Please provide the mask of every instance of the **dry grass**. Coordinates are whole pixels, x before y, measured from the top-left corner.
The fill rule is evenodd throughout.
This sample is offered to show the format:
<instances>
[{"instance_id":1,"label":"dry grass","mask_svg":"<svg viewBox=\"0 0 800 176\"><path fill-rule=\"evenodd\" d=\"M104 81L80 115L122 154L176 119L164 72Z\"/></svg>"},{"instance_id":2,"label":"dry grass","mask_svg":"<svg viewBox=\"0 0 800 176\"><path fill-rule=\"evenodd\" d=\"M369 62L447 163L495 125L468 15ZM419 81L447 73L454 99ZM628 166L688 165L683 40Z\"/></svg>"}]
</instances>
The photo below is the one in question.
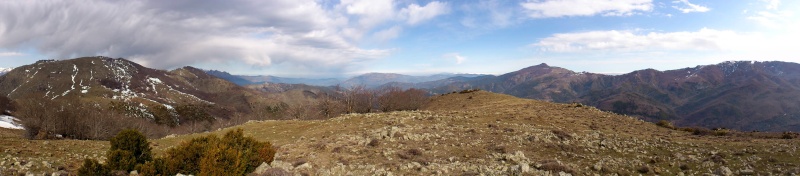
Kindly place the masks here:
<instances>
[{"instance_id":1,"label":"dry grass","mask_svg":"<svg viewBox=\"0 0 800 176\"><path fill-rule=\"evenodd\" d=\"M682 171L687 175L699 175L723 165L735 171L751 168L760 174L785 172L800 165L798 139L767 139L733 134L724 136L697 136L689 132L665 128L633 118L600 111L591 107L519 99L510 96L478 91L452 94L434 98L423 111L370 114L352 114L326 120L299 121L295 120L250 122L236 127L244 129L246 136L252 136L258 140L272 142L278 149L274 166L289 172L298 173L345 175L367 175L392 173L396 175L466 175L480 173L491 175L509 175L522 165L529 167L533 176L552 171L569 171L581 175L590 173L631 175L639 172L642 166L648 166L648 175L657 171L662 175L674 175ZM107 150L107 142L79 141L49 141L66 145L82 145L74 148L65 148L59 155ZM157 155L169 147L203 134L193 134L152 140ZM41 141L29 141L7 136L2 142L6 149L27 143L34 151L60 151L56 148L45 148ZM312 168L294 168L298 161L303 161ZM231 128L210 132L219 136ZM599 171L592 168L597 164L603 165ZM35 155L47 159L61 158Z\"/></svg>"}]
</instances>

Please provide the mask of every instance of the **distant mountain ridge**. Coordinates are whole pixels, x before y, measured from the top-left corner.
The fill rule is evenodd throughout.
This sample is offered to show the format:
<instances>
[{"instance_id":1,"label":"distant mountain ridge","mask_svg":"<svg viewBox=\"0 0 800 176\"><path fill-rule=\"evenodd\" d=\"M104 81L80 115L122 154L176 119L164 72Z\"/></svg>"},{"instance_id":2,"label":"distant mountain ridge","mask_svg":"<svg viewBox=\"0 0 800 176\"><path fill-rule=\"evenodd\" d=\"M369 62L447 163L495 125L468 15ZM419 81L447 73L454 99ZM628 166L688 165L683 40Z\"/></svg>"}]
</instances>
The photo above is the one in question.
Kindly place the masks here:
<instances>
[{"instance_id":1,"label":"distant mountain ridge","mask_svg":"<svg viewBox=\"0 0 800 176\"><path fill-rule=\"evenodd\" d=\"M699 126L711 128L728 128L747 131L753 130L764 131L800 131L800 63L778 62L729 61L717 64L663 71L646 69L618 75L608 75L574 71L545 64L536 65L498 76L469 74L459 75L450 75L414 76L390 73L370 73L348 79L337 84L344 87L362 85L371 88L393 87L426 89L433 93L445 93L475 88L527 98L566 103L582 103L604 110L635 116L651 121L668 120L680 126ZM262 83L249 87L268 92L284 92L300 85L292 86L286 83L269 83L276 80L268 76L257 77ZM210 74L236 82L252 82L257 79L232 75L222 72L206 71ZM305 87L318 93L326 89Z\"/></svg>"},{"instance_id":2,"label":"distant mountain ridge","mask_svg":"<svg viewBox=\"0 0 800 176\"><path fill-rule=\"evenodd\" d=\"M296 84L302 84L318 86L329 86L338 84L340 81L339 79L331 78L322 78L318 79L308 78L290 78L271 76L257 76L237 75L233 75L227 72L215 70L208 70L207 73L227 80L241 86L262 84L267 83L273 83Z\"/></svg>"},{"instance_id":3,"label":"distant mountain ridge","mask_svg":"<svg viewBox=\"0 0 800 176\"><path fill-rule=\"evenodd\" d=\"M433 81L442 80L454 77L462 77L471 78L473 77L486 76L481 74L460 74L444 73L425 76L415 76L393 73L367 73L344 80L333 78L290 78L264 75L263 76L234 75L227 72L215 70L206 70L207 73L227 80L242 86L249 85L257 85L267 83L299 84L303 84L315 86L336 86L336 85L344 87L363 86L374 88L382 86L386 84L394 83L405 84L412 84Z\"/></svg>"},{"instance_id":4,"label":"distant mountain ridge","mask_svg":"<svg viewBox=\"0 0 800 176\"><path fill-rule=\"evenodd\" d=\"M428 87L417 87L430 89L439 94L469 88L478 88L494 92L509 94L519 97L559 102L577 102L620 113L639 116L650 121L665 120L673 121L682 126L722 127L743 130L776 131L800 131L800 64L785 62L764 62L738 61L673 70L663 71L647 69L616 76L590 73L578 73L565 69L541 64L498 76L487 76L477 79L457 81L444 86Z\"/></svg>"},{"instance_id":5,"label":"distant mountain ridge","mask_svg":"<svg viewBox=\"0 0 800 176\"><path fill-rule=\"evenodd\" d=\"M448 74L446 73L427 76L416 76L406 75L394 73L367 73L349 79L342 82L341 85L347 87L357 86L362 85L371 88L379 87L385 84L392 83L417 83L433 81L441 80L453 77L473 77L484 76L479 74Z\"/></svg>"}]
</instances>

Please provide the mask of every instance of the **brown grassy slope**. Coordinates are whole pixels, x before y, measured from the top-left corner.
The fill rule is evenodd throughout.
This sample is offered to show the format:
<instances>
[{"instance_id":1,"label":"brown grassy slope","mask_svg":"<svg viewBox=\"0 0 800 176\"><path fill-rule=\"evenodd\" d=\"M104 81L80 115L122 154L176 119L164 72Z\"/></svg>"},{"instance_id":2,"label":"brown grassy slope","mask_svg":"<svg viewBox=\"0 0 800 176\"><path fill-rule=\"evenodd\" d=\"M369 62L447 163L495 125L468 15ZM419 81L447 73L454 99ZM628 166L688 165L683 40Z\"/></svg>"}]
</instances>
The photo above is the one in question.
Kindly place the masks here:
<instances>
[{"instance_id":1,"label":"brown grassy slope","mask_svg":"<svg viewBox=\"0 0 800 176\"><path fill-rule=\"evenodd\" d=\"M327 120L303 121L264 121L248 123L234 128L244 128L246 136L253 136L259 140L270 141L279 148L273 166L297 173L308 173L314 175L366 175L391 173L395 175L458 175L480 173L491 175L521 173L525 175L543 175L550 171L570 171L577 175L606 174L616 173L626 175L645 171L649 174L674 175L683 172L688 175L699 175L726 167L734 172L743 174L751 171L762 174L796 172L800 163L797 159L799 140L769 139L758 139L743 137L694 136L686 132L666 129L632 118L599 111L595 108L566 104L559 104L515 98L510 96L479 91L465 94L452 94L435 97L424 111L363 114L351 114ZM188 139L206 134L189 135L153 140L157 153ZM231 129L224 129L212 133L220 135ZM41 141L33 141L31 145L41 145Z\"/></svg>"}]
</instances>

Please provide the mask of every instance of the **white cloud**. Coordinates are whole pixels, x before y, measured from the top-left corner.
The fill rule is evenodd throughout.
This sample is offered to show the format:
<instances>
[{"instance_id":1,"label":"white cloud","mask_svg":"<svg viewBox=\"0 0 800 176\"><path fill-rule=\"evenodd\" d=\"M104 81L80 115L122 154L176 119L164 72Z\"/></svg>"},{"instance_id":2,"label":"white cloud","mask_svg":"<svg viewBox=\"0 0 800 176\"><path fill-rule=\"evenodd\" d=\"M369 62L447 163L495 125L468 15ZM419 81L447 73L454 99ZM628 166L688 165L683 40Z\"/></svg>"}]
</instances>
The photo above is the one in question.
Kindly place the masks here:
<instances>
[{"instance_id":1,"label":"white cloud","mask_svg":"<svg viewBox=\"0 0 800 176\"><path fill-rule=\"evenodd\" d=\"M510 26L524 21L525 14L522 14L523 10L517 2L501 0L482 0L475 3L466 3L456 7L462 14L459 24L464 27L475 29L491 30ZM457 29L460 31L464 29Z\"/></svg>"},{"instance_id":2,"label":"white cloud","mask_svg":"<svg viewBox=\"0 0 800 176\"><path fill-rule=\"evenodd\" d=\"M407 7L402 9L401 12L402 15L406 16L408 24L413 25L429 20L441 15L449 13L449 8L447 3L443 3L438 1L433 1L424 6L420 6L416 4L411 4Z\"/></svg>"},{"instance_id":3,"label":"white cloud","mask_svg":"<svg viewBox=\"0 0 800 176\"><path fill-rule=\"evenodd\" d=\"M676 0L678 1L673 1L673 3L678 4L682 4L686 7L672 6L672 7L682 12L683 13L702 12L707 12L711 10L710 8L703 6L695 4L690 3L688 0Z\"/></svg>"},{"instance_id":4,"label":"white cloud","mask_svg":"<svg viewBox=\"0 0 800 176\"><path fill-rule=\"evenodd\" d=\"M766 9L771 10L777 10L781 3L781 1L779 0L762 0L762 1L767 3L766 8Z\"/></svg>"},{"instance_id":5,"label":"white cloud","mask_svg":"<svg viewBox=\"0 0 800 176\"><path fill-rule=\"evenodd\" d=\"M667 33L651 32L645 34L634 31L597 31L574 33L567 33L555 34L549 37L543 39L531 45L537 47L544 51L559 52L605 51L650 51L673 50L697 50L701 51L716 50L728 50L745 49L753 46L752 43L763 43L760 36L751 34L743 34L732 31L708 29L704 28L694 32L671 32Z\"/></svg>"},{"instance_id":6,"label":"white cloud","mask_svg":"<svg viewBox=\"0 0 800 176\"><path fill-rule=\"evenodd\" d=\"M757 23L766 28L786 31L793 32L797 31L797 29L800 29L800 21L795 14L796 12L792 10L797 8L799 4L790 4L782 9L779 9L781 2L777 0L761 0L766 4L764 9L754 10L756 11L745 19L751 20ZM785 9L793 9L791 10L783 10Z\"/></svg>"},{"instance_id":7,"label":"white cloud","mask_svg":"<svg viewBox=\"0 0 800 176\"><path fill-rule=\"evenodd\" d=\"M451 59L455 61L456 64L462 64L467 58L462 56L458 53L447 53L449 54L444 54L443 57L447 59Z\"/></svg>"},{"instance_id":8,"label":"white cloud","mask_svg":"<svg viewBox=\"0 0 800 176\"><path fill-rule=\"evenodd\" d=\"M24 56L25 54L18 52L0 52L0 57L4 57L17 56Z\"/></svg>"},{"instance_id":9,"label":"white cloud","mask_svg":"<svg viewBox=\"0 0 800 176\"><path fill-rule=\"evenodd\" d=\"M397 38L400 34L402 31L402 27L398 26L393 26L393 27L379 31L374 34L374 38L375 38L380 41L386 41Z\"/></svg>"},{"instance_id":10,"label":"white cloud","mask_svg":"<svg viewBox=\"0 0 800 176\"><path fill-rule=\"evenodd\" d=\"M359 22L362 27L369 28L373 27L380 24L390 21L396 18L395 5L394 0L342 0L340 5L346 9L346 13L352 15L356 15L360 17Z\"/></svg>"},{"instance_id":11,"label":"white cloud","mask_svg":"<svg viewBox=\"0 0 800 176\"><path fill-rule=\"evenodd\" d=\"M779 29L789 24L793 16L792 12L788 11L759 11L755 15L747 17L748 20L752 20L767 28Z\"/></svg>"},{"instance_id":12,"label":"white cloud","mask_svg":"<svg viewBox=\"0 0 800 176\"><path fill-rule=\"evenodd\" d=\"M635 14L637 12L651 11L653 8L652 0L529 0L520 4L527 12L528 16L534 18L547 18L573 16L592 16L600 14L606 16L627 16Z\"/></svg>"},{"instance_id":13,"label":"white cloud","mask_svg":"<svg viewBox=\"0 0 800 176\"><path fill-rule=\"evenodd\" d=\"M278 0L262 1L258 0L214 1L162 1L158 0L126 1L83 0L76 2L53 0L31 1L21 0L0 1L0 49L15 50L34 49L49 57L68 58L80 56L103 55L128 58L151 67L166 69L201 63L241 62L256 66L268 66L276 64L305 65L312 67L347 67L353 63L384 57L391 51L384 49L365 49L358 46L360 34L375 30L370 25L384 20L385 4L371 5L379 1L368 1L337 6L327 6L315 0ZM393 17L394 11L390 5L388 16Z\"/></svg>"}]
</instances>

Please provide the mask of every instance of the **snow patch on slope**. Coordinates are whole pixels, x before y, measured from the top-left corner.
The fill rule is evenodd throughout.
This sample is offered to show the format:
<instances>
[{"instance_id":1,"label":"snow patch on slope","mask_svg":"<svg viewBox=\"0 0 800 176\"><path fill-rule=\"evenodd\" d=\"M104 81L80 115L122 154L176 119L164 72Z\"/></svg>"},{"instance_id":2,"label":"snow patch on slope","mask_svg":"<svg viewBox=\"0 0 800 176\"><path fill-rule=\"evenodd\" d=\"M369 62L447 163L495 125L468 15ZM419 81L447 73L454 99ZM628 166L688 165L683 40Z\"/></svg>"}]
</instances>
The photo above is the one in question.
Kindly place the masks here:
<instances>
[{"instance_id":1,"label":"snow patch on slope","mask_svg":"<svg viewBox=\"0 0 800 176\"><path fill-rule=\"evenodd\" d=\"M0 115L0 128L17 129L24 129L24 127L16 121L18 121L18 120L12 116Z\"/></svg>"},{"instance_id":2,"label":"snow patch on slope","mask_svg":"<svg viewBox=\"0 0 800 176\"><path fill-rule=\"evenodd\" d=\"M0 68L0 75L3 75L9 72L14 69L13 67L11 68Z\"/></svg>"}]
</instances>

